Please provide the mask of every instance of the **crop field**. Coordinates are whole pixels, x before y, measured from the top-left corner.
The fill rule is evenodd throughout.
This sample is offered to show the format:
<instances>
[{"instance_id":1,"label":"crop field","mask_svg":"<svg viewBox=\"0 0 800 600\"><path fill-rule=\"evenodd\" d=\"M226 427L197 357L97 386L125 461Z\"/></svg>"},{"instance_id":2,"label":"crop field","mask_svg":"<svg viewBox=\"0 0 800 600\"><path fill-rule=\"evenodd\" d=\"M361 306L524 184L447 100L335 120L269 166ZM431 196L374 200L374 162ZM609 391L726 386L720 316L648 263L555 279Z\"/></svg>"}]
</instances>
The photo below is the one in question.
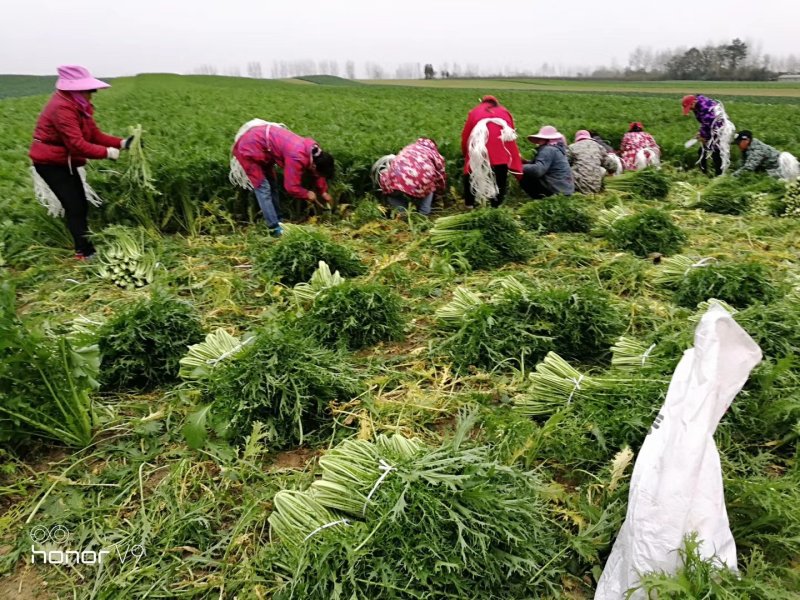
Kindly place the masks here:
<instances>
[{"instance_id":1,"label":"crop field","mask_svg":"<svg viewBox=\"0 0 800 600\"><path fill-rule=\"evenodd\" d=\"M738 552L738 576L698 559L692 538L683 547L686 566L678 575L646 574L642 585L656 598L791 599L800 593L800 189L761 177L709 181L694 166L696 152L683 146L696 132L696 121L681 116L679 96L666 87L642 96L628 87L547 91L477 82L472 88L275 82L228 78L152 75L118 79L94 99L100 128L120 136L141 124L150 179L130 155L89 165L88 180L106 203L89 211L100 259L75 262L67 229L34 201L26 150L45 95L0 100L0 599L430 599L591 598L626 511L631 469L707 300L723 301L765 354L714 434L721 456L727 509ZM514 181L506 207L463 213L459 132L482 90L493 90L514 115L524 157L533 153L524 136L550 123L569 135L590 127L617 145L629 121L642 121L664 149L662 171L609 179L603 194L527 203ZM332 213L285 201L287 233L271 239L254 200L227 180L230 144L241 123L255 117L276 121L315 139L337 159ZM405 220L387 218L369 177L371 164L421 136L434 138L446 159L450 186L429 220L413 212ZM795 85L761 97L761 89L716 85L735 124L778 148L800 155L800 103ZM51 554L62 550L83 552L68 565Z\"/></svg>"}]
</instances>

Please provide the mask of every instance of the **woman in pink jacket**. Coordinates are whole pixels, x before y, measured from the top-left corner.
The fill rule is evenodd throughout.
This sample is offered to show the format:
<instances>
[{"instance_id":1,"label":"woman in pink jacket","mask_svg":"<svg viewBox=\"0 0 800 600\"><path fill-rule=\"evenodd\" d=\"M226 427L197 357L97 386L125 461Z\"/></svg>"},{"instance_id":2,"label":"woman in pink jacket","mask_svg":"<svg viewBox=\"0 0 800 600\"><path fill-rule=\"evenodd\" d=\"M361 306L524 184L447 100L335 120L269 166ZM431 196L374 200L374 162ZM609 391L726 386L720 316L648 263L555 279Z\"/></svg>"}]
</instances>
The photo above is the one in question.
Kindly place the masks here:
<instances>
[{"instance_id":1,"label":"woman in pink jacket","mask_svg":"<svg viewBox=\"0 0 800 600\"><path fill-rule=\"evenodd\" d=\"M128 149L132 141L132 137L124 139L103 133L94 121L94 108L90 100L93 93L110 85L93 77L85 67L68 65L59 67L55 92L39 116L34 132L29 154L33 164L34 184L37 197L55 215L64 214L74 242L77 259L83 260L91 257L96 251L88 238L88 208L87 187L83 179L82 167L91 159L118 159L120 150Z\"/></svg>"},{"instance_id":2,"label":"woman in pink jacket","mask_svg":"<svg viewBox=\"0 0 800 600\"><path fill-rule=\"evenodd\" d=\"M433 140L426 138L420 138L415 142L403 148L396 157L385 157L377 162L372 171L378 173L377 182L391 206L401 213L407 210L409 199L414 201L419 213L426 216L430 214L435 192L445 192L447 180L444 160Z\"/></svg>"},{"instance_id":3,"label":"woman in pink jacket","mask_svg":"<svg viewBox=\"0 0 800 600\"><path fill-rule=\"evenodd\" d=\"M282 167L284 177L283 187L290 196L313 203L318 203L318 193L329 206L333 200L328 191L327 181L334 176L334 158L328 153L323 151L313 139L301 137L280 124L255 119L245 124L237 133L232 151L230 181L242 187L254 191L265 220L273 236L280 236L283 232L279 218L280 208L275 167ZM315 190L304 188L302 181L306 174L313 179Z\"/></svg>"},{"instance_id":4,"label":"woman in pink jacket","mask_svg":"<svg viewBox=\"0 0 800 600\"><path fill-rule=\"evenodd\" d=\"M659 147L652 135L646 132L641 122L632 122L629 127L629 131L623 136L620 147L621 158L625 171L640 170L650 166L658 166L660 163L660 156L661 152Z\"/></svg>"}]
</instances>

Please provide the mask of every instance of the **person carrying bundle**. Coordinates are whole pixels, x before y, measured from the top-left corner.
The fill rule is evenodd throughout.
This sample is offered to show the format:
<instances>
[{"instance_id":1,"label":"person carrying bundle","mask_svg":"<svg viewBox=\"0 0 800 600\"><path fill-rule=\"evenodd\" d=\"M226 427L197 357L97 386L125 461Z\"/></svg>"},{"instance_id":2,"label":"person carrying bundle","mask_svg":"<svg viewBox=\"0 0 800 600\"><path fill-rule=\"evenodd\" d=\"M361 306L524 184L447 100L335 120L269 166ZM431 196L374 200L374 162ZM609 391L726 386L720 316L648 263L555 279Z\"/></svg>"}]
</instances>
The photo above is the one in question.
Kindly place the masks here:
<instances>
[{"instance_id":1,"label":"person carrying bundle","mask_svg":"<svg viewBox=\"0 0 800 600\"><path fill-rule=\"evenodd\" d=\"M86 183L84 166L89 159L119 159L120 151L128 149L133 141L133 136L124 139L103 133L96 125L91 97L97 90L111 87L108 83L94 78L86 68L73 65L59 66L56 91L38 117L29 154L33 165L32 172L36 197L53 217L65 215L68 229L73 238L77 260L90 259L96 251L88 237L88 203L98 206L102 201Z\"/></svg>"},{"instance_id":2,"label":"person carrying bundle","mask_svg":"<svg viewBox=\"0 0 800 600\"><path fill-rule=\"evenodd\" d=\"M746 172L765 172L770 176L792 182L800 177L800 166L797 159L791 154L787 152L782 152L754 137L750 130L742 130L736 136L734 141L742 152L743 162L742 166L734 172L732 176L738 176Z\"/></svg>"},{"instance_id":3,"label":"person carrying bundle","mask_svg":"<svg viewBox=\"0 0 800 600\"><path fill-rule=\"evenodd\" d=\"M593 140L589 131L580 129L575 136L575 142L569 146L567 157L572 170L575 190L583 194L596 194L602 191L604 178L609 171L614 171L615 165L604 148Z\"/></svg>"},{"instance_id":4,"label":"person carrying bundle","mask_svg":"<svg viewBox=\"0 0 800 600\"><path fill-rule=\"evenodd\" d=\"M735 131L735 126L728 116L722 103L702 95L686 95L682 100L683 114L687 117L691 111L701 126L696 137L701 143L699 163L701 169L704 173L708 172L707 162L710 155L712 160L715 176L723 175L730 166L730 147Z\"/></svg>"},{"instance_id":5,"label":"person carrying bundle","mask_svg":"<svg viewBox=\"0 0 800 600\"><path fill-rule=\"evenodd\" d=\"M415 142L406 146L396 156L388 155L376 162L372 169L373 177L390 204L399 213L406 213L410 199L413 200L419 213L426 216L430 214L435 193L440 193L446 190L447 179L444 159L433 139L421 138Z\"/></svg>"},{"instance_id":6,"label":"person carrying bundle","mask_svg":"<svg viewBox=\"0 0 800 600\"><path fill-rule=\"evenodd\" d=\"M543 126L537 134L528 136L528 140L538 145L539 149L534 160L523 165L523 174L520 184L522 188L531 198L538 199L559 194L567 196L572 195L575 190L574 178L567 157L568 150L566 145L564 136L553 126Z\"/></svg>"},{"instance_id":7,"label":"person carrying bundle","mask_svg":"<svg viewBox=\"0 0 800 600\"><path fill-rule=\"evenodd\" d=\"M630 124L628 132L623 135L620 147L621 159L625 170L636 171L652 166L656 167L660 166L660 159L661 151L653 136L645 131L642 122L634 122Z\"/></svg>"},{"instance_id":8,"label":"person carrying bundle","mask_svg":"<svg viewBox=\"0 0 800 600\"><path fill-rule=\"evenodd\" d=\"M319 203L317 193L329 207L332 203L332 198L328 192L327 181L333 177L335 168L334 157L322 150L313 139L301 137L281 124L255 119L243 125L236 135L232 151L229 180L235 185L254 191L265 220L273 236L280 236L283 232L280 221L280 207L275 166L282 167L284 174L284 188L290 196L313 203ZM316 191L304 188L302 181L305 175L313 178Z\"/></svg>"},{"instance_id":9,"label":"person carrying bundle","mask_svg":"<svg viewBox=\"0 0 800 600\"><path fill-rule=\"evenodd\" d=\"M462 131L462 151L464 158L464 189L465 205L470 209L475 207L476 200L480 202L489 201L493 208L501 205L507 193L509 172L520 178L522 171L522 161L516 141L514 120L511 114L494 96L486 95L481 99L480 104L470 111Z\"/></svg>"}]
</instances>

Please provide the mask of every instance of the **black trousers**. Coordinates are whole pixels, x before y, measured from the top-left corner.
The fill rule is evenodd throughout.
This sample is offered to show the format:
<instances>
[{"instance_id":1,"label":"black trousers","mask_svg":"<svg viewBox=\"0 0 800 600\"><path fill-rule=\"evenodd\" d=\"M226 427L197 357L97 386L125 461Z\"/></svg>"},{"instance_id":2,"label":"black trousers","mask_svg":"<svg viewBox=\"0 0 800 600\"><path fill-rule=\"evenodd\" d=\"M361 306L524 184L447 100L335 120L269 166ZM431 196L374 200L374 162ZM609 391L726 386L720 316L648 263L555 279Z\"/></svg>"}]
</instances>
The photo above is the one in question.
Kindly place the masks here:
<instances>
[{"instance_id":1,"label":"black trousers","mask_svg":"<svg viewBox=\"0 0 800 600\"><path fill-rule=\"evenodd\" d=\"M494 198L489 200L492 207L496 208L500 206L504 200L508 190L508 165L498 165L492 167L495 177L498 190L498 195ZM464 175L463 179L464 191L465 205L469 207L474 207L476 200L471 190L470 183L470 179L469 175Z\"/></svg>"},{"instance_id":2,"label":"black trousers","mask_svg":"<svg viewBox=\"0 0 800 600\"><path fill-rule=\"evenodd\" d=\"M47 184L59 200L64 210L68 229L73 237L76 252L89 256L95 252L94 247L87 237L88 233L88 204L83 185L77 169L70 170L68 166L34 164L37 172Z\"/></svg>"},{"instance_id":3,"label":"black trousers","mask_svg":"<svg viewBox=\"0 0 800 600\"><path fill-rule=\"evenodd\" d=\"M548 187L543 178L538 178L529 174L524 174L520 182L520 186L529 197L533 199L540 199L554 195L554 192Z\"/></svg>"},{"instance_id":4,"label":"black trousers","mask_svg":"<svg viewBox=\"0 0 800 600\"><path fill-rule=\"evenodd\" d=\"M722 176L722 160L719 148L714 148L713 150L709 151L701 147L700 151L700 167L703 173L708 173L708 158L711 157L715 176Z\"/></svg>"}]
</instances>

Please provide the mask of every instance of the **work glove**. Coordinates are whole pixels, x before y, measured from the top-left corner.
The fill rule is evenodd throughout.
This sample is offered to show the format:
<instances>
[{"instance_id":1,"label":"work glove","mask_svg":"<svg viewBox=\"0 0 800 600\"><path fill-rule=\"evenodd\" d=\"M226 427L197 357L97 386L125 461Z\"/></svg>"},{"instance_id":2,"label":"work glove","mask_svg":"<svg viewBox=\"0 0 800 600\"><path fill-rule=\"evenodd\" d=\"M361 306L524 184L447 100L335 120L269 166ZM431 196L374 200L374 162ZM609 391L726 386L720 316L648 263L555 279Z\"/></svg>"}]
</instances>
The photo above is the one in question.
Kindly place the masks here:
<instances>
[{"instance_id":1,"label":"work glove","mask_svg":"<svg viewBox=\"0 0 800 600\"><path fill-rule=\"evenodd\" d=\"M134 140L134 136L130 136L122 140L120 147L121 150L129 150Z\"/></svg>"},{"instance_id":2,"label":"work glove","mask_svg":"<svg viewBox=\"0 0 800 600\"><path fill-rule=\"evenodd\" d=\"M113 160L118 160L120 155L120 150L116 148L111 147L107 147L107 158Z\"/></svg>"}]
</instances>

